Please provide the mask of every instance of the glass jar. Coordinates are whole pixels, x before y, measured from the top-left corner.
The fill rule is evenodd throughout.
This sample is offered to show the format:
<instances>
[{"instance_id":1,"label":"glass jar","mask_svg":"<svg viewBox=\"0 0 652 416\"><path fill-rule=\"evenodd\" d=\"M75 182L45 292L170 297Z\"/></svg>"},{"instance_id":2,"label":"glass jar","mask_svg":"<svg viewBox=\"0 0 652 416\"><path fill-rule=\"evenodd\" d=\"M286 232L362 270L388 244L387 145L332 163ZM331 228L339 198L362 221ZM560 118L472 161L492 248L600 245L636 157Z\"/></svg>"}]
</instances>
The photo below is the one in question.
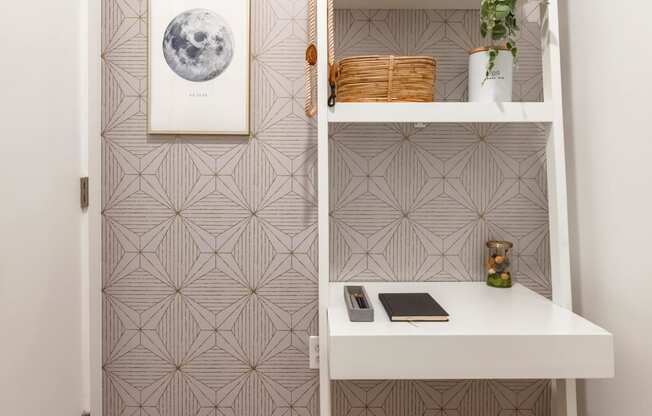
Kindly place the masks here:
<instances>
[{"instance_id":1,"label":"glass jar","mask_svg":"<svg viewBox=\"0 0 652 416\"><path fill-rule=\"evenodd\" d=\"M485 262L485 266L487 273L487 285L498 288L511 288L513 284L512 280L510 252L513 247L513 243L506 241L501 241L493 240L486 243L489 253Z\"/></svg>"}]
</instances>

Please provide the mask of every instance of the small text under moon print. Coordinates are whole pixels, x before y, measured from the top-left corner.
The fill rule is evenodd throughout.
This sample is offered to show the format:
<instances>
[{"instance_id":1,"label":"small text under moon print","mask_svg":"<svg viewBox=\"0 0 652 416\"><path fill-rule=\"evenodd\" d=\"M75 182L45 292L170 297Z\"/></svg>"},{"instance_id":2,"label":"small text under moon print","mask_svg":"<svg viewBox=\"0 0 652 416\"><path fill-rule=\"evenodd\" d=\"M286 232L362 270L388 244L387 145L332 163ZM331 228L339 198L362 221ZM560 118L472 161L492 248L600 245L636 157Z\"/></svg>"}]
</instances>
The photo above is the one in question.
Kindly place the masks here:
<instances>
[{"instance_id":1,"label":"small text under moon print","mask_svg":"<svg viewBox=\"0 0 652 416\"><path fill-rule=\"evenodd\" d=\"M209 96L208 92L196 91L192 91L188 93L189 97L195 97L200 98L207 97Z\"/></svg>"}]
</instances>

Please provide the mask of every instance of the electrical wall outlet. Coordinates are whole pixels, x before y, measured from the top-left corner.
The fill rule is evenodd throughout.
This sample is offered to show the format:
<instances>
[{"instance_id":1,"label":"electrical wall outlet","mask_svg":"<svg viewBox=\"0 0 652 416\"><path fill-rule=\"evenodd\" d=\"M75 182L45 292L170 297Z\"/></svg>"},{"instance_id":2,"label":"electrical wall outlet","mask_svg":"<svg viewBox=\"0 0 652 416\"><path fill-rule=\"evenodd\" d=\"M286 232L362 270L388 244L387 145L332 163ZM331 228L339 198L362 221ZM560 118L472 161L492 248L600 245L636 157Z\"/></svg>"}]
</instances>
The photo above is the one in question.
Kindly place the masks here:
<instances>
[{"instance_id":1,"label":"electrical wall outlet","mask_svg":"<svg viewBox=\"0 0 652 416\"><path fill-rule=\"evenodd\" d=\"M319 369L319 336L309 336L309 369Z\"/></svg>"}]
</instances>

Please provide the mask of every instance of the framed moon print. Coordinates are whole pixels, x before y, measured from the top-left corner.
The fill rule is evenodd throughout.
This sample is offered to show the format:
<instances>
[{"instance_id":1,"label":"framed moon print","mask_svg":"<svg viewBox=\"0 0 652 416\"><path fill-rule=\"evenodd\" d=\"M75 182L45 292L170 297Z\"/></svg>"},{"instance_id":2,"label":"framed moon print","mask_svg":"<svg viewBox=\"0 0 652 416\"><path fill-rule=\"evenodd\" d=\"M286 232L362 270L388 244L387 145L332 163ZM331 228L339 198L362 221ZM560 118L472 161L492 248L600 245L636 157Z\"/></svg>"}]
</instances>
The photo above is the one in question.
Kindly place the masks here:
<instances>
[{"instance_id":1,"label":"framed moon print","mask_svg":"<svg viewBox=\"0 0 652 416\"><path fill-rule=\"evenodd\" d=\"M217 135L250 135L250 0L151 0L149 6L149 77L148 130L150 134Z\"/></svg>"}]
</instances>

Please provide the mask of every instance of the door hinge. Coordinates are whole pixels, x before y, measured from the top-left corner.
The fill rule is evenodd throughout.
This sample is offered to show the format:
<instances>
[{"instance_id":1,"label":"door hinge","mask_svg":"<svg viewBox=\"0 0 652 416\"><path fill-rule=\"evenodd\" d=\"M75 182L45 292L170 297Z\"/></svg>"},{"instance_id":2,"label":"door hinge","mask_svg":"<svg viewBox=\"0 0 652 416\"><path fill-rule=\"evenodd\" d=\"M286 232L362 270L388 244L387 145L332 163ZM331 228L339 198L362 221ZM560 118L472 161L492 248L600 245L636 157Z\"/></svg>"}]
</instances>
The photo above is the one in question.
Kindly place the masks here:
<instances>
[{"instance_id":1,"label":"door hinge","mask_svg":"<svg viewBox=\"0 0 652 416\"><path fill-rule=\"evenodd\" d=\"M84 177L80 178L80 204L82 209L88 208L89 206L89 178L87 177Z\"/></svg>"}]
</instances>

